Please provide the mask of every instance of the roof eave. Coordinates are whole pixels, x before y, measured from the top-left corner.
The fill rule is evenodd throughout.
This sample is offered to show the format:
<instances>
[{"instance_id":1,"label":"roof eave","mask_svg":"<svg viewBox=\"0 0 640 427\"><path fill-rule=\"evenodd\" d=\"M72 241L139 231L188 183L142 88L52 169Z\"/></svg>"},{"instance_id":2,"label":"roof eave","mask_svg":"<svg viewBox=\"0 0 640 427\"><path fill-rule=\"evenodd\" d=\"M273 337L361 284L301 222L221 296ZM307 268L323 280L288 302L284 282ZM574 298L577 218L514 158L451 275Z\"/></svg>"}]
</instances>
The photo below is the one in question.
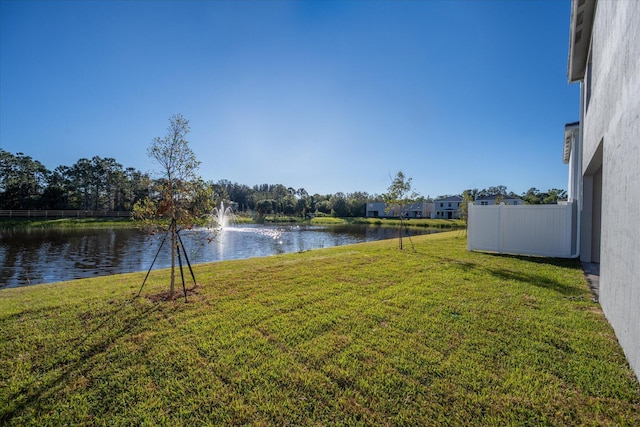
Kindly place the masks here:
<instances>
[{"instance_id":1,"label":"roof eave","mask_svg":"<svg viewBox=\"0 0 640 427\"><path fill-rule=\"evenodd\" d=\"M581 81L584 77L589 51L593 21L597 0L572 0L571 7L570 35L569 42L568 75L568 79L570 83Z\"/></svg>"}]
</instances>

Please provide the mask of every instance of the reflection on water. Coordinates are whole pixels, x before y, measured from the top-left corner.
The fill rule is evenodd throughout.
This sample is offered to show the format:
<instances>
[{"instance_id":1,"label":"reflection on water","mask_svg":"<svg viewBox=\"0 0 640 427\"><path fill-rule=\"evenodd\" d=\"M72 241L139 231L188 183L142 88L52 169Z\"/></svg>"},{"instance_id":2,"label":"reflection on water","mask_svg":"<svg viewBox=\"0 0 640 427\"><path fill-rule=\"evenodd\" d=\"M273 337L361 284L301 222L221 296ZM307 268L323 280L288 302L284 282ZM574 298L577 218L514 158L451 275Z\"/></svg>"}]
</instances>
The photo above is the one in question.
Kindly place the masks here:
<instances>
[{"instance_id":1,"label":"reflection on water","mask_svg":"<svg viewBox=\"0 0 640 427\"><path fill-rule=\"evenodd\" d=\"M147 270L151 264L164 234L150 236L136 229L85 229L81 230L65 229L31 229L27 230L0 230L0 287L12 287L121 273ZM181 236L191 264L215 261L259 257L396 237L398 229L366 226L337 226L325 227L302 225L246 225L223 229L211 243L207 243L213 232L203 229L182 232ZM170 267L170 253L166 242L154 265L154 269ZM411 231L413 235L429 232L429 230Z\"/></svg>"}]
</instances>

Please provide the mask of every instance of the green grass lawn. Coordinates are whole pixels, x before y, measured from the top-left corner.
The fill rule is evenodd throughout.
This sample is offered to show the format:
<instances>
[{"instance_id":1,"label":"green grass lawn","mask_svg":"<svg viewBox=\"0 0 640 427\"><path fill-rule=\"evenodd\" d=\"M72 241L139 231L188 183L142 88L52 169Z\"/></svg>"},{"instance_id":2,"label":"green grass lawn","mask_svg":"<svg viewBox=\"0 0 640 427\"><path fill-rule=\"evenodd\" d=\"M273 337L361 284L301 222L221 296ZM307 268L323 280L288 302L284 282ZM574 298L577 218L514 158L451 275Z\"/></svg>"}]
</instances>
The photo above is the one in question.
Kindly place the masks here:
<instances>
[{"instance_id":1,"label":"green grass lawn","mask_svg":"<svg viewBox=\"0 0 640 427\"><path fill-rule=\"evenodd\" d=\"M310 220L310 224L326 224L331 225L356 224L378 226L400 226L400 220L392 218L365 218L361 217L351 218L319 217L315 217ZM423 218L415 219L408 219L403 221L404 226L409 227L442 228L456 229L459 228L465 228L467 224L462 220L430 219Z\"/></svg>"},{"instance_id":2,"label":"green grass lawn","mask_svg":"<svg viewBox=\"0 0 640 427\"><path fill-rule=\"evenodd\" d=\"M134 298L145 274L139 273L0 291L0 424L13 425L424 425L640 425L640 387L597 303L593 302L577 261L468 253L461 231L412 238L416 249L400 251L396 241L383 241L263 258L199 265L194 268L200 285L188 299L154 302L153 296L167 288L167 270L152 273L141 298Z\"/></svg>"},{"instance_id":3,"label":"green grass lawn","mask_svg":"<svg viewBox=\"0 0 640 427\"><path fill-rule=\"evenodd\" d=\"M403 222L404 226L411 227L445 228L455 229L456 228L465 228L466 224L463 220L453 219L439 219L417 218L405 219ZM400 224L399 219L373 218L356 218L351 222L361 224L391 226L395 226Z\"/></svg>"},{"instance_id":4,"label":"green grass lawn","mask_svg":"<svg viewBox=\"0 0 640 427\"><path fill-rule=\"evenodd\" d=\"M115 217L113 218L21 218L14 219L4 218L0 218L0 229L5 228L62 228L66 229L73 228L112 228L116 227L131 228L139 227L139 222L133 220L128 217Z\"/></svg>"}]
</instances>

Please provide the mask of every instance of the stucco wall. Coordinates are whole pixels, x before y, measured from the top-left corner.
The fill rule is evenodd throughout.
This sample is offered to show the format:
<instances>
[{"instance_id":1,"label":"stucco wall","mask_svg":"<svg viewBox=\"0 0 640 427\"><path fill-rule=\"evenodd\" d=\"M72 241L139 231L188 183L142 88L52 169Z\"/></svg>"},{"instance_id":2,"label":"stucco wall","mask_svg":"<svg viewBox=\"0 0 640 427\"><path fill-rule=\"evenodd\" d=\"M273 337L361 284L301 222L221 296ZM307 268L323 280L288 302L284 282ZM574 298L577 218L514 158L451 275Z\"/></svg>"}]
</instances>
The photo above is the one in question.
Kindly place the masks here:
<instances>
[{"instance_id":1,"label":"stucco wall","mask_svg":"<svg viewBox=\"0 0 640 427\"><path fill-rule=\"evenodd\" d=\"M594 173L594 163L599 163L599 147L602 143L602 203L600 249L600 302L636 374L640 379L640 1L598 1L594 20L592 44L592 96L583 122L584 134L583 171Z\"/></svg>"}]
</instances>

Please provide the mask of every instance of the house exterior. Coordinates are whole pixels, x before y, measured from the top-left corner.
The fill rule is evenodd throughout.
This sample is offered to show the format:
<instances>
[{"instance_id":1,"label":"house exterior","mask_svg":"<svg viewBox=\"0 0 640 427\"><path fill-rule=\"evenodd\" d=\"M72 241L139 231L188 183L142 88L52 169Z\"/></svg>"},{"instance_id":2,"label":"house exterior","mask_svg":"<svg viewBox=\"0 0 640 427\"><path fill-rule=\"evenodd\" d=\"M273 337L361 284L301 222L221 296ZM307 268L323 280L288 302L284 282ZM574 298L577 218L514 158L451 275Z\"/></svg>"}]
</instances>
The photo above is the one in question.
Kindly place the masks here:
<instances>
[{"instance_id":1,"label":"house exterior","mask_svg":"<svg viewBox=\"0 0 640 427\"><path fill-rule=\"evenodd\" d=\"M406 206L405 209L406 217L411 218L426 218L430 219L434 217L434 202L419 202Z\"/></svg>"},{"instance_id":2,"label":"house exterior","mask_svg":"<svg viewBox=\"0 0 640 427\"><path fill-rule=\"evenodd\" d=\"M523 205L524 201L521 199L516 197L510 196L486 195L488 196L482 196L478 197L474 200L474 204L483 206L492 205L503 203L506 205ZM500 203L495 203L497 199Z\"/></svg>"},{"instance_id":3,"label":"house exterior","mask_svg":"<svg viewBox=\"0 0 640 427\"><path fill-rule=\"evenodd\" d=\"M386 210L386 203L382 202L368 202L366 205L366 217L370 217L375 218L379 217L381 218L386 217L391 214Z\"/></svg>"},{"instance_id":4,"label":"house exterior","mask_svg":"<svg viewBox=\"0 0 640 427\"><path fill-rule=\"evenodd\" d=\"M566 125L563 158L570 168L569 188L568 192L570 200L577 200L575 216L575 244L582 262L599 263L600 277L599 301L636 375L640 376L640 42L640 1L629 1L572 0L568 68L569 83L579 82L581 89L580 122Z\"/></svg>"},{"instance_id":5,"label":"house exterior","mask_svg":"<svg viewBox=\"0 0 640 427\"><path fill-rule=\"evenodd\" d=\"M441 198L434 200L435 210L435 218L440 219L459 219L459 209L460 205L463 201L463 197L455 195L457 196L452 196Z\"/></svg>"},{"instance_id":6,"label":"house exterior","mask_svg":"<svg viewBox=\"0 0 640 427\"><path fill-rule=\"evenodd\" d=\"M396 218L400 216L400 210L398 206L388 209L388 205L383 202L368 202L366 208L366 216L373 218L379 217L380 218ZM418 202L404 207L403 212L405 218L433 218L434 208L434 203L426 202Z\"/></svg>"}]
</instances>

